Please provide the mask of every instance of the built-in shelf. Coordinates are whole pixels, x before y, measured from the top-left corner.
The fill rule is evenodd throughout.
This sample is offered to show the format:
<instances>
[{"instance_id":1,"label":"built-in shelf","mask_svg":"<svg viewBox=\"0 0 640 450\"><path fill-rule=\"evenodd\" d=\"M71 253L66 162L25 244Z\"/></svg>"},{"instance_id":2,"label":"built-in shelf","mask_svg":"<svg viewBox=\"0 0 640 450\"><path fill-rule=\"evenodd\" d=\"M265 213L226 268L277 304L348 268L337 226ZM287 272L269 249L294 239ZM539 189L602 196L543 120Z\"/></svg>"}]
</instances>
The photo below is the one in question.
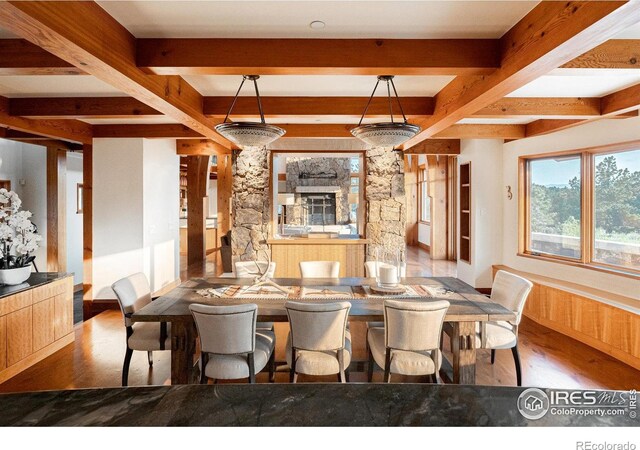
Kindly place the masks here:
<instances>
[{"instance_id":1,"label":"built-in shelf","mask_svg":"<svg viewBox=\"0 0 640 450\"><path fill-rule=\"evenodd\" d=\"M460 198L459 205L460 234L459 245L459 254L460 260L471 263L471 235L470 231L471 219L470 209L471 201L470 163L460 164L459 191Z\"/></svg>"}]
</instances>

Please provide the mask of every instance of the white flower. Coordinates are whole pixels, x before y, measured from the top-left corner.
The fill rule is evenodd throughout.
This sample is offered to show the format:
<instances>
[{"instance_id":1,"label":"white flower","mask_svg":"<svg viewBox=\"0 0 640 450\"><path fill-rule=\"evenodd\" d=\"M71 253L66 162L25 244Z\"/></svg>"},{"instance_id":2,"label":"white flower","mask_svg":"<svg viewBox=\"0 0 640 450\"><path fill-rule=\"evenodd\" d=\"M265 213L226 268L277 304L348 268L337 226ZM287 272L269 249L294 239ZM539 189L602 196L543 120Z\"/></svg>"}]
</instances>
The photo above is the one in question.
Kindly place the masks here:
<instances>
[{"instance_id":1,"label":"white flower","mask_svg":"<svg viewBox=\"0 0 640 450\"><path fill-rule=\"evenodd\" d=\"M13 214L9 217L7 221L9 226L14 227L17 233L24 232L31 232L35 230L34 226L30 219L33 214L29 211L20 211Z\"/></svg>"},{"instance_id":2,"label":"white flower","mask_svg":"<svg viewBox=\"0 0 640 450\"><path fill-rule=\"evenodd\" d=\"M13 238L15 233L14 232L13 228L8 225L4 223L3 223L1 224L0 225L0 241L4 241L9 240Z\"/></svg>"}]
</instances>

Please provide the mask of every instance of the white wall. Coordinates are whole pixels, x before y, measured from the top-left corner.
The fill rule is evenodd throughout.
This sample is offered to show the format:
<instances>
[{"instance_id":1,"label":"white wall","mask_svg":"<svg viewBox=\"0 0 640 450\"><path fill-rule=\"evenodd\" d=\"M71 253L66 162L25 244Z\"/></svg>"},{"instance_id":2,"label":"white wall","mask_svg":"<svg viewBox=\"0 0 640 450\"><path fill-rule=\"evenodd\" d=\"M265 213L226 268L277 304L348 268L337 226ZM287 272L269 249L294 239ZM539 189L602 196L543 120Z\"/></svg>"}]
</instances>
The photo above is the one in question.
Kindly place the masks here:
<instances>
[{"instance_id":1,"label":"white wall","mask_svg":"<svg viewBox=\"0 0 640 450\"><path fill-rule=\"evenodd\" d=\"M41 271L46 271L47 263L46 237L47 231L46 178L46 147L0 139L0 157L3 161L0 165L0 179L11 179L11 187L20 197L23 203L22 209L31 211L33 215L32 220L43 239L35 253L36 258L35 263ZM23 179L24 185L20 184Z\"/></svg>"},{"instance_id":2,"label":"white wall","mask_svg":"<svg viewBox=\"0 0 640 450\"><path fill-rule=\"evenodd\" d=\"M503 194L503 186L501 169L502 163L503 141L492 139L461 140L461 153L458 159L459 164L471 161L471 239L472 243L471 252L471 264L458 260L457 272L460 279L477 288L490 288L492 283L492 265L502 262L502 253L503 231L500 219L503 215L502 208L502 201L506 198Z\"/></svg>"},{"instance_id":3,"label":"white wall","mask_svg":"<svg viewBox=\"0 0 640 450\"><path fill-rule=\"evenodd\" d=\"M208 217L217 217L217 180L210 180L208 190L208 200L209 206Z\"/></svg>"},{"instance_id":4,"label":"white wall","mask_svg":"<svg viewBox=\"0 0 640 450\"><path fill-rule=\"evenodd\" d=\"M555 278L567 280L580 284L634 298L640 300L640 281L629 278L578 267L517 256L518 246L518 157L525 155L557 151L577 149L630 141L640 139L640 117L621 120L602 120L548 135L514 141L504 145L502 168L504 185L510 185L513 193L513 201L504 200L503 217L504 239L503 263L515 269Z\"/></svg>"},{"instance_id":5,"label":"white wall","mask_svg":"<svg viewBox=\"0 0 640 450\"><path fill-rule=\"evenodd\" d=\"M148 277L153 291L157 291L179 278L179 268L180 264L179 251L179 158L176 154L176 140L144 140L143 142L143 245L145 250L144 259L144 271Z\"/></svg>"},{"instance_id":6,"label":"white wall","mask_svg":"<svg viewBox=\"0 0 640 450\"><path fill-rule=\"evenodd\" d=\"M179 209L179 162L175 152L175 140L115 139L95 139L93 149L93 273L94 299L113 299L115 295L110 287L114 281L137 272L145 272L154 291L179 278L179 230L178 225Z\"/></svg>"},{"instance_id":7,"label":"white wall","mask_svg":"<svg viewBox=\"0 0 640 450\"><path fill-rule=\"evenodd\" d=\"M83 157L82 153L77 153L67 152L67 159L66 186L66 216L67 228L66 244L67 272L74 273L74 284L77 285L83 283L83 214L77 214L77 185L83 182Z\"/></svg>"}]
</instances>

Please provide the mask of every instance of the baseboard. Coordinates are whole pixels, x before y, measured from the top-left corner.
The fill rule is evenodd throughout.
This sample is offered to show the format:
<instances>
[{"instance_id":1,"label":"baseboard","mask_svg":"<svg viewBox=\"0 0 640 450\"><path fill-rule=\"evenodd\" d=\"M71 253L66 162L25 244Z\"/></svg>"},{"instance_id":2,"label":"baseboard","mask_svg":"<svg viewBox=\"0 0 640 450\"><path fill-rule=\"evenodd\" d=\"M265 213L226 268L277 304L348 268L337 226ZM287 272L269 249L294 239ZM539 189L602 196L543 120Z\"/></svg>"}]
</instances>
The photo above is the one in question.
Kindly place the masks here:
<instances>
[{"instance_id":1,"label":"baseboard","mask_svg":"<svg viewBox=\"0 0 640 450\"><path fill-rule=\"evenodd\" d=\"M428 252L430 252L430 246L421 242L418 242L418 247Z\"/></svg>"}]
</instances>

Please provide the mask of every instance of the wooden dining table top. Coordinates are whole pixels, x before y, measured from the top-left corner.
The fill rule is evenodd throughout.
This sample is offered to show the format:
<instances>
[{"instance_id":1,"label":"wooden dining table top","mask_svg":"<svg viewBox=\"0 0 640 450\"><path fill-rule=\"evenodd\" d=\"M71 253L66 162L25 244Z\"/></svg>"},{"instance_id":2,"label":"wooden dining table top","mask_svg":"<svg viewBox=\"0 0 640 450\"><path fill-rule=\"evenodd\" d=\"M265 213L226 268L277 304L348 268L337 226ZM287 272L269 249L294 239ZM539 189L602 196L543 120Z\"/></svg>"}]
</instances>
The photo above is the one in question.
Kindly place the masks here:
<instances>
[{"instance_id":1,"label":"wooden dining table top","mask_svg":"<svg viewBox=\"0 0 640 450\"><path fill-rule=\"evenodd\" d=\"M331 302L345 300L351 303L349 319L353 321L383 321L383 298L378 296L370 297L364 294L363 286L375 286L375 279L371 278L306 279L292 278L273 278L280 286L303 287L326 287L347 286L352 287L354 294L349 298L333 298L305 300L300 298L300 289L292 289L292 293L285 298L256 298L208 297L201 295L200 291L228 286L250 286L253 280L246 278L225 278L208 277L189 279L165 295L158 298L133 314L131 318L133 322L183 322L194 321L188 306L195 303L218 306L247 303L254 303L258 305L258 321L286 322L288 319L284 305L287 300L308 301L316 302L320 301ZM479 322L516 319L514 312L495 302L459 279L451 277L409 277L402 279L402 284L414 287L419 296L405 300L412 301L427 301L446 300L451 303L444 321L448 322ZM436 290L440 294L428 295L424 287L431 291ZM385 298L393 299L393 294Z\"/></svg>"}]
</instances>

